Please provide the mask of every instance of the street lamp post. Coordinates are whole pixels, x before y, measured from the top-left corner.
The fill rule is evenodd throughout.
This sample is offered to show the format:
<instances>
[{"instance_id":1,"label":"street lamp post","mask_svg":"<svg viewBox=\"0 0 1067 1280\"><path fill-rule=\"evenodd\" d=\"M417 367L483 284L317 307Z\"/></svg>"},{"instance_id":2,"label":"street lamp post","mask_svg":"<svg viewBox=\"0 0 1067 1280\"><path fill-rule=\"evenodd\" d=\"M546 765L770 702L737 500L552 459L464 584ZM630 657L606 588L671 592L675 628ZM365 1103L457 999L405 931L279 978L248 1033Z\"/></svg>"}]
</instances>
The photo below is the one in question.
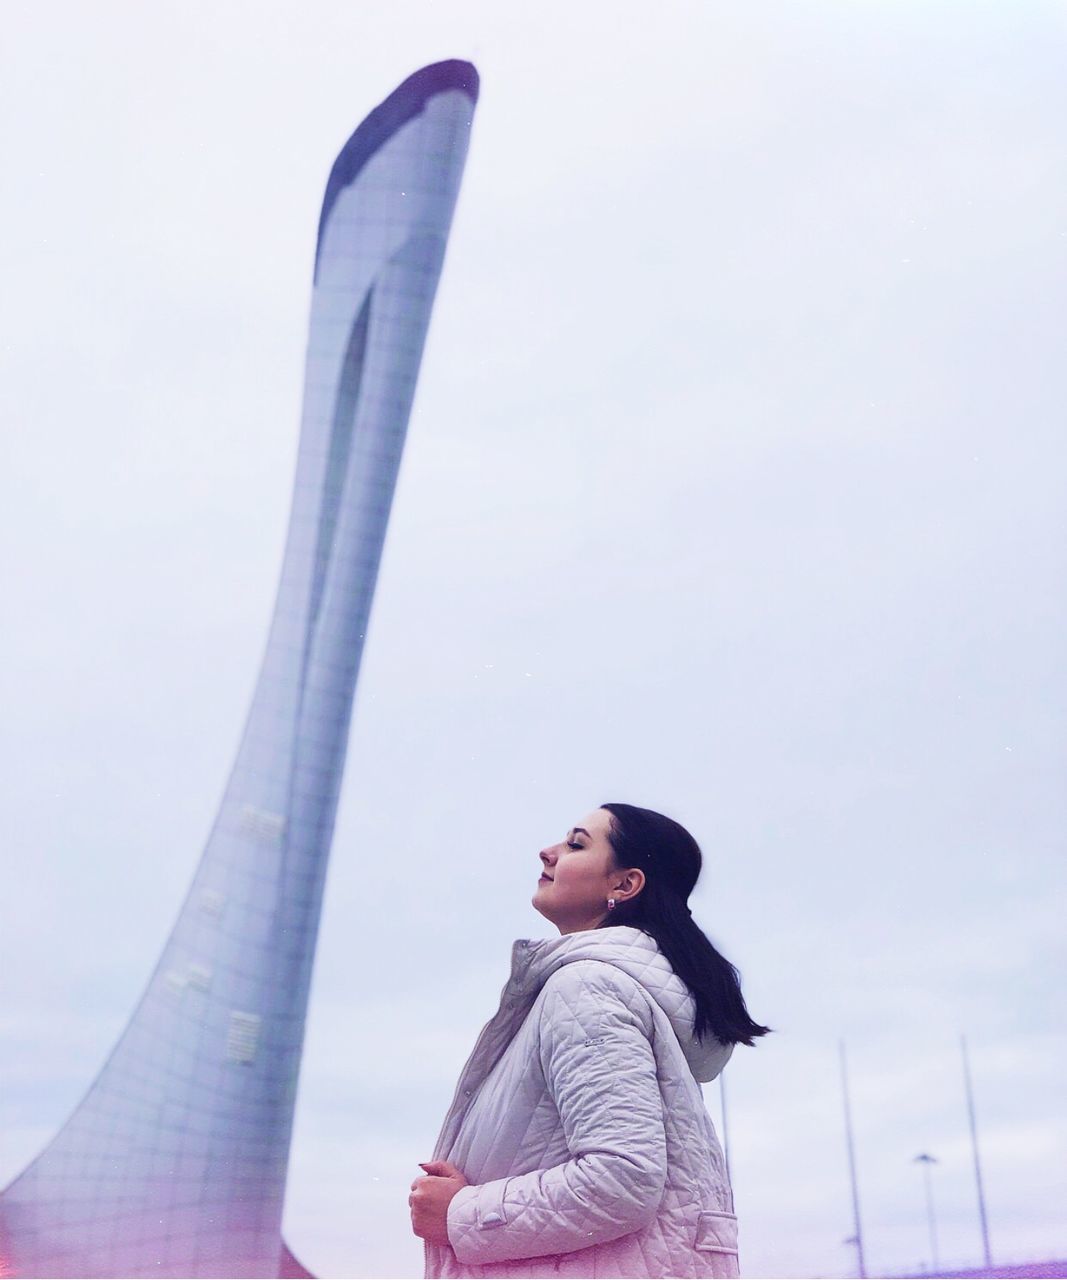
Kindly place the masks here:
<instances>
[{"instance_id":1,"label":"street lamp post","mask_svg":"<svg viewBox=\"0 0 1067 1280\"><path fill-rule=\"evenodd\" d=\"M852 1197L854 1233L850 1240L854 1242L857 1250L857 1268L859 1277L864 1280L867 1274L860 1217L859 1196L849 1097L845 1046L843 1038L839 1043L840 1065L847 1150Z\"/></svg>"},{"instance_id":2,"label":"street lamp post","mask_svg":"<svg viewBox=\"0 0 1067 1280\"><path fill-rule=\"evenodd\" d=\"M990 1270L993 1266L979 1154L976 1117L966 1041L962 1033L960 1037L965 1089L973 1153L979 1215L983 1245L985 1267Z\"/></svg>"},{"instance_id":3,"label":"street lamp post","mask_svg":"<svg viewBox=\"0 0 1067 1280\"><path fill-rule=\"evenodd\" d=\"M914 1157L913 1162L921 1163L923 1167L927 1209L928 1225L932 1258L932 1270L936 1273L939 1269L939 1264L936 1219L930 1170L932 1165L938 1163L937 1159L928 1153L922 1153Z\"/></svg>"}]
</instances>

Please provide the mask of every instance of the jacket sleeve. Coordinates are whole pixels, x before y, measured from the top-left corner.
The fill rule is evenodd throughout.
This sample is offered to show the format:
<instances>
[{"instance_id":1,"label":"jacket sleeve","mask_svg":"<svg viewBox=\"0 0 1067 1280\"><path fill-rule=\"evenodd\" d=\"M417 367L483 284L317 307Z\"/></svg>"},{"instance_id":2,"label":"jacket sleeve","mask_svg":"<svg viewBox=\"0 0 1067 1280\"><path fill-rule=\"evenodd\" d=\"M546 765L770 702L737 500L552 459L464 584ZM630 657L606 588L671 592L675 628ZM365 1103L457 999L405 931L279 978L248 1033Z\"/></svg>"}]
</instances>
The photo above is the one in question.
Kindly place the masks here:
<instances>
[{"instance_id":1,"label":"jacket sleeve","mask_svg":"<svg viewBox=\"0 0 1067 1280\"><path fill-rule=\"evenodd\" d=\"M539 1048L545 1082L558 1111L571 1158L564 1163L461 1189L448 1204L447 1225L449 1240L460 1263L483 1264L572 1251L615 1239L648 1225L657 1214L666 1180L666 1142L662 1101L651 1042L652 1018L647 998L638 983L613 965L588 959L563 966L546 982L540 1011Z\"/></svg>"}]
</instances>

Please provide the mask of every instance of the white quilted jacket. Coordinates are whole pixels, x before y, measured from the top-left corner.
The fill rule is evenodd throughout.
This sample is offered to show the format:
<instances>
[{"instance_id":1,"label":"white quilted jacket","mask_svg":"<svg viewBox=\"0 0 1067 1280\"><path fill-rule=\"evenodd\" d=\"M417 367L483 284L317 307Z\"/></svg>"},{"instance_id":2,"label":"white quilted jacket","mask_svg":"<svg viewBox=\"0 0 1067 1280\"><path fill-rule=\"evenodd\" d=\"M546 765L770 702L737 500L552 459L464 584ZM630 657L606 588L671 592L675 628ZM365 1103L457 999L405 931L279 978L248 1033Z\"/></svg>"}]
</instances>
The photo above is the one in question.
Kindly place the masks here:
<instances>
[{"instance_id":1,"label":"white quilted jacket","mask_svg":"<svg viewBox=\"0 0 1067 1280\"><path fill-rule=\"evenodd\" d=\"M721 1150L698 1083L715 1079L733 1050L708 1035L702 1045L693 1034L694 1000L650 936L635 927L611 926L539 941L519 940L513 945L511 974L497 1012L483 1030L463 1071L433 1156L453 1162L471 1182L451 1200L446 1218L450 1247L426 1242L426 1277L737 1277L736 1217Z\"/></svg>"}]
</instances>

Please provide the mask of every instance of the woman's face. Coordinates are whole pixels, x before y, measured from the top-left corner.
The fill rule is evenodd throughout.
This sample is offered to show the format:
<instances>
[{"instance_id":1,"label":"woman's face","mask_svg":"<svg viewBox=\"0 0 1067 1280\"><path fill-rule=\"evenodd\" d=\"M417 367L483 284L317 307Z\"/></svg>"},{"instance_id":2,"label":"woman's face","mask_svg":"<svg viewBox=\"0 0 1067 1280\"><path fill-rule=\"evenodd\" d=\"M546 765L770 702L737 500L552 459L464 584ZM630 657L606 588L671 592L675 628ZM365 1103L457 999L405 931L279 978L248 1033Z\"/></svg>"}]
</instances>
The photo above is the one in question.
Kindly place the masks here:
<instances>
[{"instance_id":1,"label":"woman's face","mask_svg":"<svg viewBox=\"0 0 1067 1280\"><path fill-rule=\"evenodd\" d=\"M564 934L597 927L608 911L607 900L612 896L618 902L635 894L644 884L644 875L639 869L621 870L614 868L614 856L609 839L611 813L597 808L569 830L563 840L542 850L539 856L544 866L531 904Z\"/></svg>"}]
</instances>

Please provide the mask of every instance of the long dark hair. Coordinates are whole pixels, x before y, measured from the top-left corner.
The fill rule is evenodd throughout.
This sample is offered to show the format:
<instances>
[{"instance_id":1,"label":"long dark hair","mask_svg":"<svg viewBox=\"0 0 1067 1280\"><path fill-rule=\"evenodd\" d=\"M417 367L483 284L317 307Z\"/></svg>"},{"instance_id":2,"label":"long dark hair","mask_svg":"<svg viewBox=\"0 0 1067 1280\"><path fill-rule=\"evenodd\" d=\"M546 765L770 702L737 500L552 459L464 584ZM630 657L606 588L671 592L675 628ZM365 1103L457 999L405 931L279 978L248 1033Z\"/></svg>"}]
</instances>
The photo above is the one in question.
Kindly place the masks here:
<instances>
[{"instance_id":1,"label":"long dark hair","mask_svg":"<svg viewBox=\"0 0 1067 1280\"><path fill-rule=\"evenodd\" d=\"M611 803L599 806L612 815L609 838L619 870L637 867L645 873L645 885L635 897L619 903L598 926L631 925L649 933L696 1001L694 1033L702 1041L709 1029L720 1042L749 1044L772 1029L751 1019L744 1000L738 970L714 947L693 919L687 902L702 869L702 854L696 841L682 825L658 812L626 804Z\"/></svg>"}]
</instances>

